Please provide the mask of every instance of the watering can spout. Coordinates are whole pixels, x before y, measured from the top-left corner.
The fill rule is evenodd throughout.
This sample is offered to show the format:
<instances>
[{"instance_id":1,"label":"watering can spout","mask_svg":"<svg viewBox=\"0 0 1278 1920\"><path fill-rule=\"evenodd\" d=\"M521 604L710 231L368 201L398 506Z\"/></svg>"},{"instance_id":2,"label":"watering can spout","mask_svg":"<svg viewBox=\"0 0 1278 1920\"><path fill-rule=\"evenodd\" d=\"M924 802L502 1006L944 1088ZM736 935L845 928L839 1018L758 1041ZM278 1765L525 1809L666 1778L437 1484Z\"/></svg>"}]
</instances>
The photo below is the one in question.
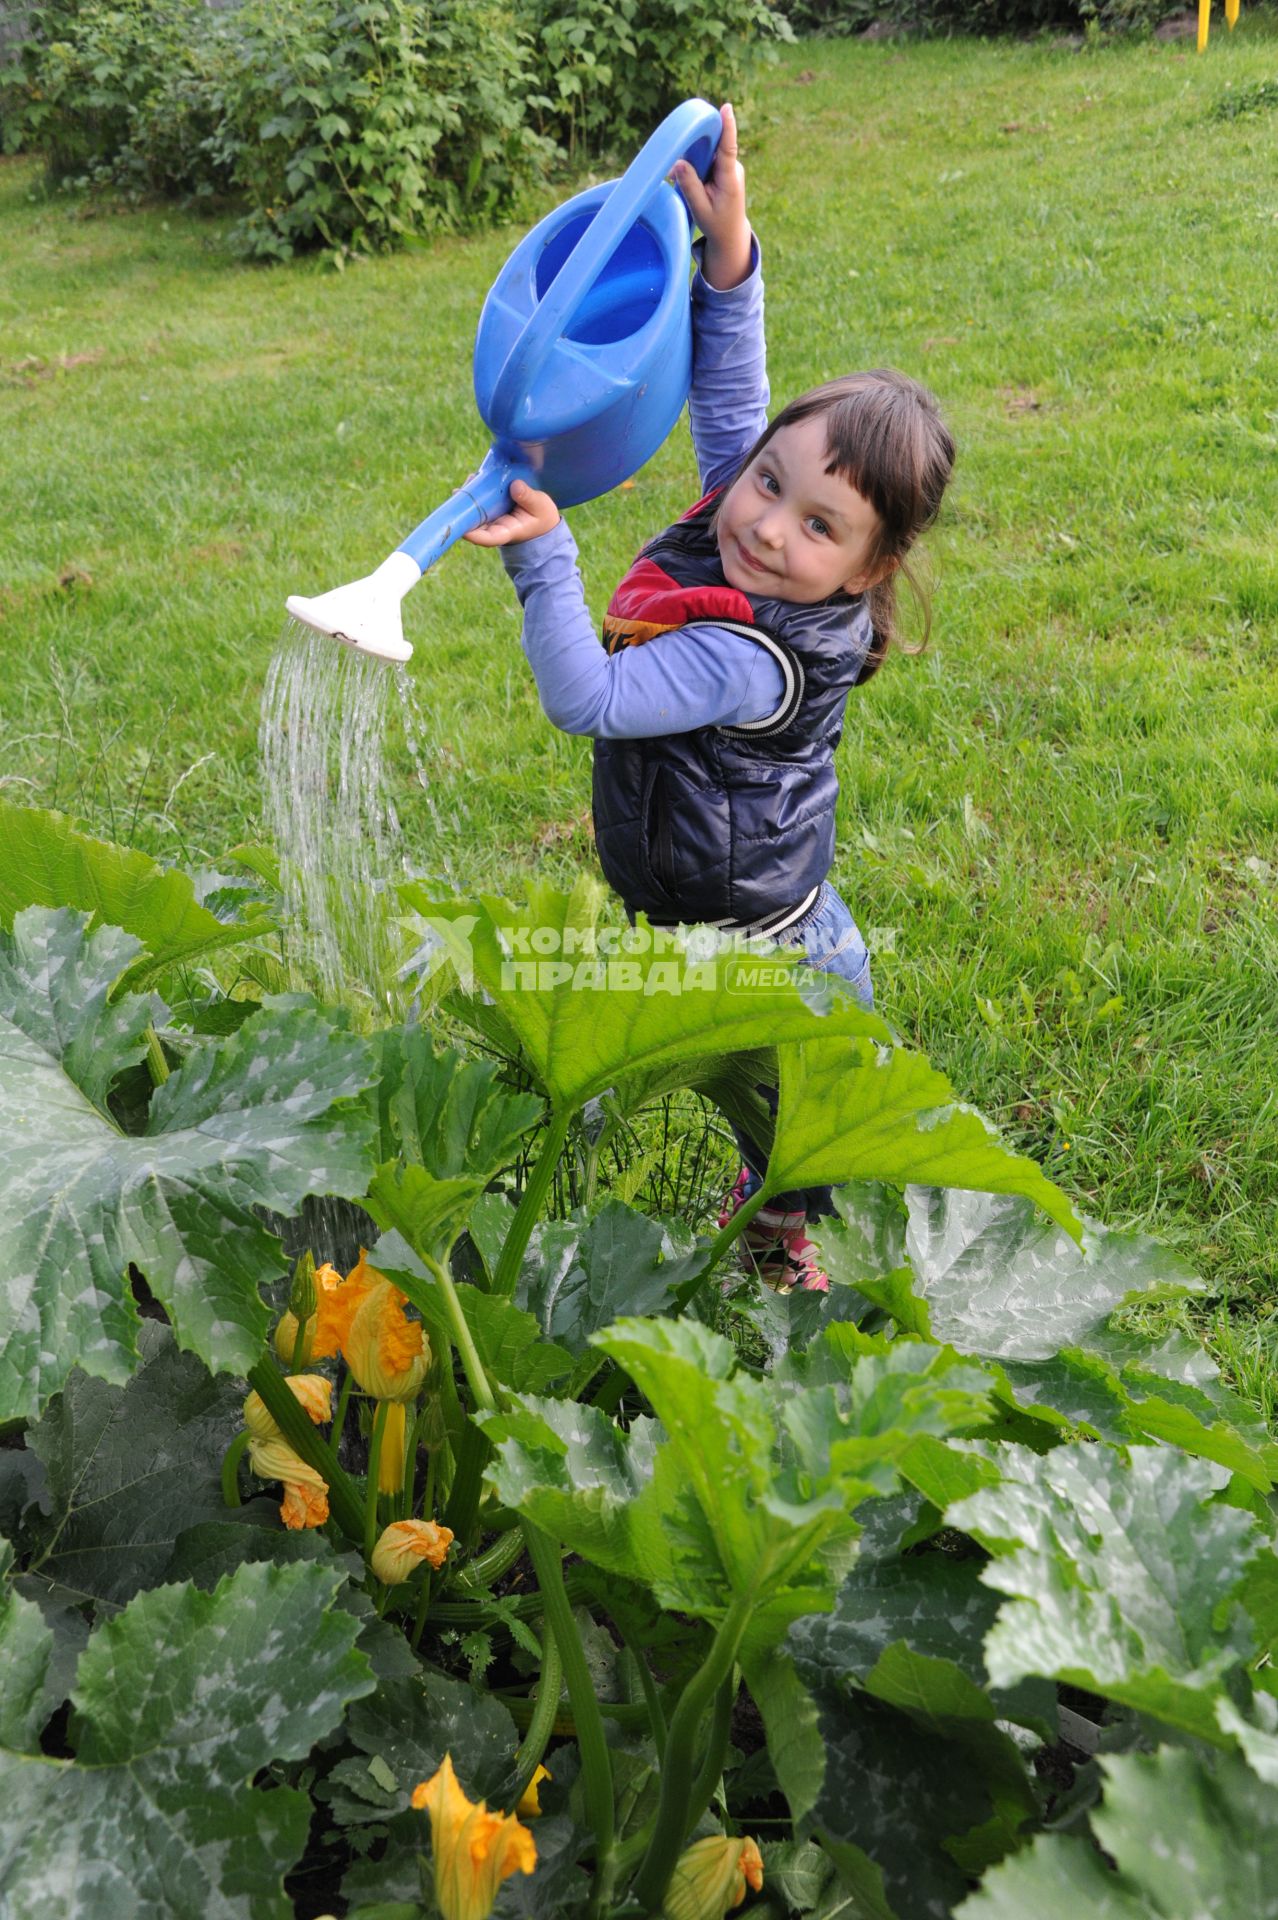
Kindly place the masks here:
<instances>
[{"instance_id":1,"label":"watering can spout","mask_svg":"<svg viewBox=\"0 0 1278 1920\"><path fill-rule=\"evenodd\" d=\"M371 574L315 597L289 596L285 608L294 619L318 632L393 663L402 664L412 656L413 647L403 637L401 602L408 591L421 578L421 570L409 555L398 549Z\"/></svg>"},{"instance_id":2,"label":"watering can spout","mask_svg":"<svg viewBox=\"0 0 1278 1920\"><path fill-rule=\"evenodd\" d=\"M291 596L286 602L287 613L306 626L394 664L402 664L412 657L413 647L403 636L401 604L408 591L457 539L505 509L512 480L526 471L490 452L477 474L422 522L372 574L315 597Z\"/></svg>"}]
</instances>

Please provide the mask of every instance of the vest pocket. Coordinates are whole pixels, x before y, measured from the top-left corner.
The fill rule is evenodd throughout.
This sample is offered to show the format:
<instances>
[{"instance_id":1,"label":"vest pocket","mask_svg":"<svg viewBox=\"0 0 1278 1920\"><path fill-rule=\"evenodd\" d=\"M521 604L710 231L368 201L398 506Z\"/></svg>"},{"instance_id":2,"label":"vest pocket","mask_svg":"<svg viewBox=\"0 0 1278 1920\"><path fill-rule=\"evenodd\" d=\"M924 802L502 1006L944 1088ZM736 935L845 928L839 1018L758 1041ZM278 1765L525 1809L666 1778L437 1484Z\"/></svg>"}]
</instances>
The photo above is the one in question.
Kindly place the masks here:
<instances>
[{"instance_id":1,"label":"vest pocket","mask_svg":"<svg viewBox=\"0 0 1278 1920\"><path fill-rule=\"evenodd\" d=\"M670 795L664 767L659 763L649 770L645 788L643 811L644 852L652 880L669 896L674 890L674 853L670 809Z\"/></svg>"}]
</instances>

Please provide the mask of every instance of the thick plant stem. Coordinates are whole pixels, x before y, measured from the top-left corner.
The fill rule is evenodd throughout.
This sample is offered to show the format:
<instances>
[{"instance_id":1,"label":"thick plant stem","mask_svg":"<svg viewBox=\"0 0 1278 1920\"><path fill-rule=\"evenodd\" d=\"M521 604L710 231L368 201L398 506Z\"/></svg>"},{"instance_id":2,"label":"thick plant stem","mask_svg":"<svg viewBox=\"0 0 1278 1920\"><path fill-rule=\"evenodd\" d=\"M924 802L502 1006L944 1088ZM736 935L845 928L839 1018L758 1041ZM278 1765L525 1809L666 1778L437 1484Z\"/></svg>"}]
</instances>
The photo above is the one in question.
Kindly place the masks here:
<instances>
[{"instance_id":1,"label":"thick plant stem","mask_svg":"<svg viewBox=\"0 0 1278 1920\"><path fill-rule=\"evenodd\" d=\"M419 1598L410 1639L410 1643L414 1650L418 1647L430 1609L432 1582L432 1573L427 1569L423 1575Z\"/></svg>"},{"instance_id":2,"label":"thick plant stem","mask_svg":"<svg viewBox=\"0 0 1278 1920\"><path fill-rule=\"evenodd\" d=\"M497 1405L497 1397L487 1375L464 1312L452 1277L441 1263L423 1254L424 1262L431 1274L442 1297L449 1321L450 1328L475 1405L493 1411Z\"/></svg>"},{"instance_id":3,"label":"thick plant stem","mask_svg":"<svg viewBox=\"0 0 1278 1920\"><path fill-rule=\"evenodd\" d=\"M581 1640L565 1588L560 1547L526 1519L523 1528L543 1604L547 1633L553 1636L561 1661L575 1723L581 1759L581 1776L587 1815L596 1837L596 1878L611 1867L614 1832L614 1810L611 1762L601 1715Z\"/></svg>"},{"instance_id":4,"label":"thick plant stem","mask_svg":"<svg viewBox=\"0 0 1278 1920\"><path fill-rule=\"evenodd\" d=\"M456 1460L456 1469L443 1522L453 1533L461 1548L469 1547L474 1532L482 1490L483 1473L490 1453L489 1444L478 1428L468 1421L464 1428Z\"/></svg>"},{"instance_id":5,"label":"thick plant stem","mask_svg":"<svg viewBox=\"0 0 1278 1920\"><path fill-rule=\"evenodd\" d=\"M366 1487L364 1542L364 1558L370 1567L378 1536L378 1482L381 1454L388 1414L389 1402L379 1400L376 1405L369 1451Z\"/></svg>"},{"instance_id":6,"label":"thick plant stem","mask_svg":"<svg viewBox=\"0 0 1278 1920\"><path fill-rule=\"evenodd\" d=\"M343 1437L347 1412L354 1385L354 1376L348 1367L340 1390L332 1430L332 1445L335 1455L338 1451Z\"/></svg>"},{"instance_id":7,"label":"thick plant stem","mask_svg":"<svg viewBox=\"0 0 1278 1920\"><path fill-rule=\"evenodd\" d=\"M534 1226L548 1195L563 1148L571 1117L571 1109L554 1111L542 1144L541 1151L531 1173L505 1240L493 1280L493 1294L509 1297L514 1293L524 1254Z\"/></svg>"},{"instance_id":8,"label":"thick plant stem","mask_svg":"<svg viewBox=\"0 0 1278 1920\"><path fill-rule=\"evenodd\" d=\"M691 1789L687 1812L687 1831L691 1832L702 1813L709 1804L721 1779L729 1741L732 1712L737 1693L738 1674L735 1664L716 1695L705 1752Z\"/></svg>"},{"instance_id":9,"label":"thick plant stem","mask_svg":"<svg viewBox=\"0 0 1278 1920\"><path fill-rule=\"evenodd\" d=\"M658 1810L652 1836L632 1889L634 1898L645 1913L658 1913L670 1878L691 1824L689 1813L694 1786L695 1740L706 1710L731 1674L753 1603L753 1593L737 1596L720 1626L705 1662L684 1690L669 1726Z\"/></svg>"},{"instance_id":10,"label":"thick plant stem","mask_svg":"<svg viewBox=\"0 0 1278 1920\"><path fill-rule=\"evenodd\" d=\"M468 1422L463 1430L445 1522L464 1547L473 1534L482 1488L482 1477L490 1448L481 1431ZM440 1262L423 1255L444 1303L451 1331L475 1406L487 1411L497 1410L499 1396L490 1382L467 1321L453 1279Z\"/></svg>"},{"instance_id":11,"label":"thick plant stem","mask_svg":"<svg viewBox=\"0 0 1278 1920\"><path fill-rule=\"evenodd\" d=\"M543 1638L541 1675L532 1719L516 1756L516 1779L506 1799L507 1808L513 1811L531 1783L554 1730L559 1706L563 1669L557 1642L548 1629Z\"/></svg>"},{"instance_id":12,"label":"thick plant stem","mask_svg":"<svg viewBox=\"0 0 1278 1920\"><path fill-rule=\"evenodd\" d=\"M224 1504L229 1507L239 1507L241 1503L238 1482L238 1466L251 1438L249 1431L243 1431L231 1442L224 1455L221 1470L221 1487Z\"/></svg>"},{"instance_id":13,"label":"thick plant stem","mask_svg":"<svg viewBox=\"0 0 1278 1920\"><path fill-rule=\"evenodd\" d=\"M339 1463L334 1450L320 1434L274 1365L268 1361L261 1361L247 1375L250 1386L256 1390L288 1443L298 1455L322 1475L328 1486L333 1517L344 1533L357 1542L362 1540L364 1532L364 1509L353 1483Z\"/></svg>"}]
</instances>

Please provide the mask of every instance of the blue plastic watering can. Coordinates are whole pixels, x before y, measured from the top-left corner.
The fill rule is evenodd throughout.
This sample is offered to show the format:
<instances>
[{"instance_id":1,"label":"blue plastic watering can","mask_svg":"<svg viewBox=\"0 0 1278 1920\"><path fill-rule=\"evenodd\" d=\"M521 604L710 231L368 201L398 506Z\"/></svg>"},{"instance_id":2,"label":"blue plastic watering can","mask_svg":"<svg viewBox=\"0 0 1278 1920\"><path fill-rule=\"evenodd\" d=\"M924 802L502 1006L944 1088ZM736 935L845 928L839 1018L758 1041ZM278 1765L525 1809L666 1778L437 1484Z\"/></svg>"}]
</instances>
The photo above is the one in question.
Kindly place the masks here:
<instances>
[{"instance_id":1,"label":"blue plastic watering can","mask_svg":"<svg viewBox=\"0 0 1278 1920\"><path fill-rule=\"evenodd\" d=\"M515 249L485 300L476 335L473 370L476 402L494 442L478 473L419 525L372 575L315 598L290 597L286 608L302 623L390 661L405 662L413 650L403 637L400 605L406 592L463 534L508 510L512 481L526 479L566 507L600 496L631 476L662 446L686 401L691 381L690 217L684 200L665 178L677 159L686 158L703 178L710 170L722 126L718 110L702 100L689 100L665 118L620 180L591 187L548 215Z\"/></svg>"}]
</instances>

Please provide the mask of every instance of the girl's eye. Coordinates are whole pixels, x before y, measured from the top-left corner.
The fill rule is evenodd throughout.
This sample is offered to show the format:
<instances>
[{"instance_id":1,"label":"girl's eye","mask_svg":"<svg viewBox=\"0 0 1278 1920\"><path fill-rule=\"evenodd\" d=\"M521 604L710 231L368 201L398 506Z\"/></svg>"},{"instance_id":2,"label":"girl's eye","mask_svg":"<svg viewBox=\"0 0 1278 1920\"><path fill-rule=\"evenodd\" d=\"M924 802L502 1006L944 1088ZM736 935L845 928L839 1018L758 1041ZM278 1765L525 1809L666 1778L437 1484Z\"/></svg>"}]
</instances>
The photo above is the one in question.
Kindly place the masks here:
<instances>
[{"instance_id":1,"label":"girl's eye","mask_svg":"<svg viewBox=\"0 0 1278 1920\"><path fill-rule=\"evenodd\" d=\"M822 536L829 536L830 530L824 521L817 517L811 517L810 524L815 532Z\"/></svg>"},{"instance_id":2,"label":"girl's eye","mask_svg":"<svg viewBox=\"0 0 1278 1920\"><path fill-rule=\"evenodd\" d=\"M778 483L773 475L765 470L760 470L759 479L765 489L771 492L779 492Z\"/></svg>"}]
</instances>

